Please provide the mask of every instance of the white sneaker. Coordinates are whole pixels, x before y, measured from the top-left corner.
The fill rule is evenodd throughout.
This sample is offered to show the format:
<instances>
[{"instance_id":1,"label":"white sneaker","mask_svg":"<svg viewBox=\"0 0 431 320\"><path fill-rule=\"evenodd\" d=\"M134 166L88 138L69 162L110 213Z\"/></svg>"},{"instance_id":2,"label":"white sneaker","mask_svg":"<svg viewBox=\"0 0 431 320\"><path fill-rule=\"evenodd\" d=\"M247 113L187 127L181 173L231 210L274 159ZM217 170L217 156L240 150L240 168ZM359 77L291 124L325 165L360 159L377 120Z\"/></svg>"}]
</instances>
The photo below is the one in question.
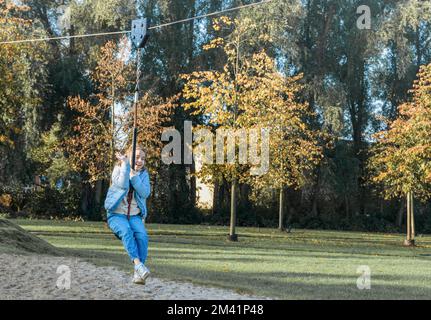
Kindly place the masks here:
<instances>
[{"instance_id":1,"label":"white sneaker","mask_svg":"<svg viewBox=\"0 0 431 320\"><path fill-rule=\"evenodd\" d=\"M143 280L145 284L145 281L148 277L150 275L150 271L145 266L143 263L138 264L140 265L135 266L135 274Z\"/></svg>"},{"instance_id":2,"label":"white sneaker","mask_svg":"<svg viewBox=\"0 0 431 320\"><path fill-rule=\"evenodd\" d=\"M135 284L144 285L145 285L145 280L144 280L138 275L136 271L135 270L132 282Z\"/></svg>"}]
</instances>

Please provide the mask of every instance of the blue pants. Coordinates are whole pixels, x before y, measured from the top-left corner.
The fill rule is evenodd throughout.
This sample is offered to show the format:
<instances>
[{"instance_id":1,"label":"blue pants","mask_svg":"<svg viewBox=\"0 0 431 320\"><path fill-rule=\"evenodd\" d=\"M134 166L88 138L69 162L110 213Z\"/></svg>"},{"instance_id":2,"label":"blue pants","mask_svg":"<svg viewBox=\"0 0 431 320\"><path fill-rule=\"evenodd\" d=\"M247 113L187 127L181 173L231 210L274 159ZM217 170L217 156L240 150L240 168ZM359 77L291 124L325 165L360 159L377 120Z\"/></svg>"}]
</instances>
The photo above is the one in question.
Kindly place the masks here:
<instances>
[{"instance_id":1,"label":"blue pants","mask_svg":"<svg viewBox=\"0 0 431 320\"><path fill-rule=\"evenodd\" d=\"M139 216L130 216L130 220L128 220L126 215L122 214L111 214L108 218L108 226L114 233L122 242L132 262L137 258L143 263L145 263L147 257L148 251L148 235L141 217Z\"/></svg>"}]
</instances>

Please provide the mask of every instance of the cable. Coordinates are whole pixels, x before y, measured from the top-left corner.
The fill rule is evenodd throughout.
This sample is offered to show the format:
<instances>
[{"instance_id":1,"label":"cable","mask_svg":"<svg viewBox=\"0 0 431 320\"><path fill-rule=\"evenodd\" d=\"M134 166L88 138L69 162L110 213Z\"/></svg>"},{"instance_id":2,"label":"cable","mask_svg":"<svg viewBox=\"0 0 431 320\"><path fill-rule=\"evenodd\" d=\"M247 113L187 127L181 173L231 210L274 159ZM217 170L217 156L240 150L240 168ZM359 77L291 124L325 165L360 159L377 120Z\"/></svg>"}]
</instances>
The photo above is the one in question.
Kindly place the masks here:
<instances>
[{"instance_id":1,"label":"cable","mask_svg":"<svg viewBox=\"0 0 431 320\"><path fill-rule=\"evenodd\" d=\"M97 36L114 35L121 34L130 33L130 31L119 31L115 32L107 32L103 33L87 34L78 35L64 36L45 38L33 39L17 40L0 42L0 45L5 44L15 44L19 43L38 42L45 41L58 40L76 38L94 37Z\"/></svg>"},{"instance_id":2,"label":"cable","mask_svg":"<svg viewBox=\"0 0 431 320\"><path fill-rule=\"evenodd\" d=\"M148 28L149 30L177 24L187 22L192 20L199 19L211 16L218 15L224 13L238 10L254 6L268 3L274 1L272 0L263 0L263 1L250 4L244 5L237 7L224 10L203 15L185 19L176 21L175 22L167 23L152 27Z\"/></svg>"},{"instance_id":3,"label":"cable","mask_svg":"<svg viewBox=\"0 0 431 320\"><path fill-rule=\"evenodd\" d=\"M88 34L74 35L43 38L33 39L16 40L10 41L4 41L0 42L0 45L5 44L12 44L23 43L36 42L58 40L76 38L95 37L99 36L114 35L130 33L132 31L118 31L114 32L109 32ZM223 13L230 12L250 7L264 4L274 1L272 0L262 0L262 1L250 4L240 6L207 14L193 17L172 22L162 24L148 28L149 30L156 29L164 27L182 23L194 20L221 14Z\"/></svg>"}]
</instances>

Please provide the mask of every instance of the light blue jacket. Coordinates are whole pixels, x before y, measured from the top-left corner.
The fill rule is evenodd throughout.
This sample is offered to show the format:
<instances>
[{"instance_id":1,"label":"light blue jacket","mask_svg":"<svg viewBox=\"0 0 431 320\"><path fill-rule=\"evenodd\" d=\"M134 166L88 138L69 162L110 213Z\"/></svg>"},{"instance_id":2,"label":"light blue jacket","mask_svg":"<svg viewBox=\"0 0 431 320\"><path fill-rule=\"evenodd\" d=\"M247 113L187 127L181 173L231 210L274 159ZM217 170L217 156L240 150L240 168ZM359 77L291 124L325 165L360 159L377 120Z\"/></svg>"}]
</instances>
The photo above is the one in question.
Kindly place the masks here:
<instances>
[{"instance_id":1,"label":"light blue jacket","mask_svg":"<svg viewBox=\"0 0 431 320\"><path fill-rule=\"evenodd\" d=\"M116 212L113 211L127 194L129 190L130 181L135 191L135 197L137 204L141 211L140 215L144 220L147 215L146 200L149 196L151 191L148 170L142 170L135 176L130 179L130 172L131 168L129 162L123 162L121 166L115 166L112 174L111 185L108 190L104 205L104 206L107 211L107 217Z\"/></svg>"}]
</instances>

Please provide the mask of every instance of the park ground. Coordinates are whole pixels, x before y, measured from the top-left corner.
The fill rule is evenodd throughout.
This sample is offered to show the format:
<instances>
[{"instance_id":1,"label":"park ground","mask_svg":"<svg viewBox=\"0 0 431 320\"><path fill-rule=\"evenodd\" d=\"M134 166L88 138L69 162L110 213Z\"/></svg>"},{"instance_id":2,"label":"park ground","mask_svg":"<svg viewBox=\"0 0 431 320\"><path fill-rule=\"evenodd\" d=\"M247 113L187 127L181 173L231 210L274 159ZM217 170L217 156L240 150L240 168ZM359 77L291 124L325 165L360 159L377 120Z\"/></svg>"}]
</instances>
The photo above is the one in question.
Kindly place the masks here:
<instances>
[{"instance_id":1,"label":"park ground","mask_svg":"<svg viewBox=\"0 0 431 320\"><path fill-rule=\"evenodd\" d=\"M328 231L294 229L289 233L267 228L237 228L239 242L228 242L227 237L228 228L221 226L146 224L150 239L148 265L154 276L160 279L189 282L194 284L233 290L238 293L280 299L431 299L431 235L417 235L417 248L403 247L404 234L392 234ZM120 241L115 238L104 222L72 222L48 220L11 220L33 235L43 239L57 248L60 255L67 257L76 257L101 267L115 267L125 272L130 272L131 266ZM369 289L360 290L357 286L360 266L367 266L371 272ZM8 252L7 245L2 251L8 253L18 252Z\"/></svg>"}]
</instances>

